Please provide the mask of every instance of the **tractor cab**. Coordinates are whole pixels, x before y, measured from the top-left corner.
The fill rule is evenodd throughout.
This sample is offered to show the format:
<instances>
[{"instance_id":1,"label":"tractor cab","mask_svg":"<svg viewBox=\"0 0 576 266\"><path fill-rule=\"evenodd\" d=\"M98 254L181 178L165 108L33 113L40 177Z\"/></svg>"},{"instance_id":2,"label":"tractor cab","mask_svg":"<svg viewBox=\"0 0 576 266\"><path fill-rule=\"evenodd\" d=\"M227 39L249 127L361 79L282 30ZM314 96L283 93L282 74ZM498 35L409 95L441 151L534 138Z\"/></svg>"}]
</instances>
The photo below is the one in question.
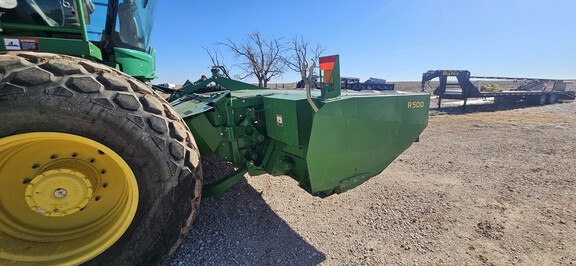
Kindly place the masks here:
<instances>
[{"instance_id":1,"label":"tractor cab","mask_svg":"<svg viewBox=\"0 0 576 266\"><path fill-rule=\"evenodd\" d=\"M37 51L71 55L101 62L143 80L149 80L154 78L154 51L150 46L150 37L152 29L155 0L25 0L12 3L8 1L0 6L0 29L2 33L3 43L0 47L0 51Z\"/></svg>"}]
</instances>

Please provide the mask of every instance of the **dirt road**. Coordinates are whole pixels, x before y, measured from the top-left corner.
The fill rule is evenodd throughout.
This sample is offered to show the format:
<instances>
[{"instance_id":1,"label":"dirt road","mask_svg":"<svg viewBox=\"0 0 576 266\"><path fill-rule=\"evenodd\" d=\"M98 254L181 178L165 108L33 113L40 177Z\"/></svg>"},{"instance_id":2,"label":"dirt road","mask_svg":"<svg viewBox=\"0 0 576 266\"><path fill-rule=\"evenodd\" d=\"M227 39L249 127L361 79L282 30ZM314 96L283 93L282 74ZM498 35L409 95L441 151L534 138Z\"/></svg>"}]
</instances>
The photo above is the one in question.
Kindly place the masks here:
<instances>
[{"instance_id":1,"label":"dirt road","mask_svg":"<svg viewBox=\"0 0 576 266\"><path fill-rule=\"evenodd\" d=\"M385 265L389 264L404 265L545 265L576 264L576 102L546 106L494 111L491 106L470 106L466 114L453 110L432 111L428 127L421 137L421 142L416 143L382 173L352 191L322 199L310 196L290 178L265 176L249 177L223 195L203 201L200 214L191 233L172 261L171 265L256 265Z\"/></svg>"}]
</instances>

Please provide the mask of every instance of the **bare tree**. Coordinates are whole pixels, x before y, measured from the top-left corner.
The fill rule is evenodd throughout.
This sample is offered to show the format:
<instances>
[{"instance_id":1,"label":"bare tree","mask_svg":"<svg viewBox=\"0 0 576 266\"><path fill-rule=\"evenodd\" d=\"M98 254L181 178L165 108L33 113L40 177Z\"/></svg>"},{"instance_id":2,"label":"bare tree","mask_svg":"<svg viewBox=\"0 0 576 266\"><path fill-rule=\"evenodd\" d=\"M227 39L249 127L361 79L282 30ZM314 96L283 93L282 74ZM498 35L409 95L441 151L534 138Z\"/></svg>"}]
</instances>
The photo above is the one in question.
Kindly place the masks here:
<instances>
[{"instance_id":1,"label":"bare tree","mask_svg":"<svg viewBox=\"0 0 576 266\"><path fill-rule=\"evenodd\" d=\"M219 49L217 47L213 47L212 50L207 49L209 48L203 47L203 48L206 52L210 58L213 66L215 67L219 67L222 71L225 77L230 77L230 68L225 65L223 56Z\"/></svg>"},{"instance_id":2,"label":"bare tree","mask_svg":"<svg viewBox=\"0 0 576 266\"><path fill-rule=\"evenodd\" d=\"M289 56L285 58L286 65L292 70L300 73L301 78L304 82L305 86L309 86L313 73L312 73L314 68L315 67L310 67L309 60L313 63L314 66L320 55L325 51L325 47L317 43L313 48L309 41L305 40L303 36L294 36L290 42L289 52Z\"/></svg>"},{"instance_id":3,"label":"bare tree","mask_svg":"<svg viewBox=\"0 0 576 266\"><path fill-rule=\"evenodd\" d=\"M280 75L285 72L285 60L283 60L283 54L285 50L280 38L273 37L270 39L264 39L259 32L249 33L244 43L237 43L228 38L226 43L219 43L219 45L223 45L233 52L235 58L241 60L239 66L244 72L244 76L240 76L240 79L244 79L251 76L255 76L258 80L258 84L265 87L272 78Z\"/></svg>"}]
</instances>

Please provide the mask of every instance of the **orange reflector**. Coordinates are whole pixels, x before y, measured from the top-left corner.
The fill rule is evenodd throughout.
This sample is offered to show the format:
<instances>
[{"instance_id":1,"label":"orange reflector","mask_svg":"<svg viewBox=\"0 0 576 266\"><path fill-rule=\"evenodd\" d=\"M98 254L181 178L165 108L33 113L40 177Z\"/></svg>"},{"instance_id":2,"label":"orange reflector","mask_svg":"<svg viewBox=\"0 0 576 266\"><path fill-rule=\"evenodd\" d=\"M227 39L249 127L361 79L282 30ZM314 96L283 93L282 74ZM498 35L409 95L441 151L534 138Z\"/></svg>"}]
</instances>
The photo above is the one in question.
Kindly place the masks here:
<instances>
[{"instance_id":1,"label":"orange reflector","mask_svg":"<svg viewBox=\"0 0 576 266\"><path fill-rule=\"evenodd\" d=\"M335 61L337 57L337 55L332 55L334 56L330 56L320 57L319 60L320 66L320 70L332 70L334 67Z\"/></svg>"},{"instance_id":2,"label":"orange reflector","mask_svg":"<svg viewBox=\"0 0 576 266\"><path fill-rule=\"evenodd\" d=\"M324 73L324 83L332 83L331 77L332 75L332 70L325 70Z\"/></svg>"}]
</instances>

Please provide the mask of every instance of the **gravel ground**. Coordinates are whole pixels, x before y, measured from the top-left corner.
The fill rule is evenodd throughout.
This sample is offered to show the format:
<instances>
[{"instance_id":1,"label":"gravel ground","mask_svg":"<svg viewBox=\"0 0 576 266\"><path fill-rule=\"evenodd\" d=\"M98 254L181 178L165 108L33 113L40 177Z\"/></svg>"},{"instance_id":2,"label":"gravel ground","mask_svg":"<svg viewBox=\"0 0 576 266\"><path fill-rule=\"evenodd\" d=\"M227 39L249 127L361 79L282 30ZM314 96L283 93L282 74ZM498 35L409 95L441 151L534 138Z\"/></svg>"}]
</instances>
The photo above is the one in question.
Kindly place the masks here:
<instances>
[{"instance_id":1,"label":"gravel ground","mask_svg":"<svg viewBox=\"0 0 576 266\"><path fill-rule=\"evenodd\" d=\"M421 136L421 142L414 144L382 173L354 190L322 199L310 196L288 177L257 176L248 177L223 195L203 200L199 215L186 241L170 261L170 265L388 265L576 265L576 155L576 101L542 107L514 108L496 108L492 105L469 106L467 113L461 113L459 108L432 110L428 127Z\"/></svg>"}]
</instances>

